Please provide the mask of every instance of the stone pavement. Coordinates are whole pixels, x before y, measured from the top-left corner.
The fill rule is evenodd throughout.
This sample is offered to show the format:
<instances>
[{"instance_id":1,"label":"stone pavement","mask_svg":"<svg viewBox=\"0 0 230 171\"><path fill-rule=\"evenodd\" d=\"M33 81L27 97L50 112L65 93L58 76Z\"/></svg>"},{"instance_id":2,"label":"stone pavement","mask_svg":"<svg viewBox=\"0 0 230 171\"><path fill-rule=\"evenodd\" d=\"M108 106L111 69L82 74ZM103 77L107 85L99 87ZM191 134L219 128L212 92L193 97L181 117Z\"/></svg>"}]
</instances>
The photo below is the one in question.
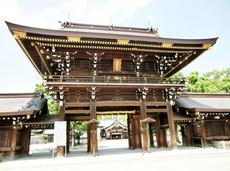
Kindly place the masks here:
<instances>
[{"instance_id":1,"label":"stone pavement","mask_svg":"<svg viewBox=\"0 0 230 171\"><path fill-rule=\"evenodd\" d=\"M190 148L186 147L182 148L178 148L178 150L170 150L166 148L161 148L159 149L153 148L150 153L145 153L143 154L141 150L130 150L126 148L122 148L122 141L107 141L99 144L99 154L97 157L93 157L87 153L83 150L78 149L72 152L65 158L51 158L50 152L45 155L36 155L26 158L21 158L14 161L7 161L0 163L0 171L44 171L48 170L51 171L76 170L83 171L81 170L91 171L89 170L98 171L118 171L127 170L125 171L137 170L142 171L143 169L148 170L162 170L193 171L199 170L206 171L230 171L230 150L226 150L211 148L201 149L203 148ZM114 145L109 148L108 143L112 143Z\"/></svg>"}]
</instances>

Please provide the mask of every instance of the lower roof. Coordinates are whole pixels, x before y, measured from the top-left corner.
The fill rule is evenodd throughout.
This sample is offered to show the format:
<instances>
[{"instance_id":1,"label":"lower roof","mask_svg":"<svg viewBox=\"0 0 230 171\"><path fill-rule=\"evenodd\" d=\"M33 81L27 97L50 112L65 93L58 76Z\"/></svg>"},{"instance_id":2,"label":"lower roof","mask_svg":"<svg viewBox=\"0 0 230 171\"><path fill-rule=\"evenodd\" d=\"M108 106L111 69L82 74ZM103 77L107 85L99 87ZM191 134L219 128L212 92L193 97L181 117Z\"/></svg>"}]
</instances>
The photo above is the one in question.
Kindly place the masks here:
<instances>
[{"instance_id":1,"label":"lower roof","mask_svg":"<svg viewBox=\"0 0 230 171\"><path fill-rule=\"evenodd\" d=\"M25 112L25 113L37 111L41 110L46 103L47 103L47 99L42 96L41 94L37 93L10 93L6 94L0 94L0 114L7 114L18 113L19 115Z\"/></svg>"},{"instance_id":2,"label":"lower roof","mask_svg":"<svg viewBox=\"0 0 230 171\"><path fill-rule=\"evenodd\" d=\"M192 110L194 110L202 112L230 112L230 94L204 94L198 93L200 94L183 94L176 99L175 101L178 106L184 108Z\"/></svg>"}]
</instances>

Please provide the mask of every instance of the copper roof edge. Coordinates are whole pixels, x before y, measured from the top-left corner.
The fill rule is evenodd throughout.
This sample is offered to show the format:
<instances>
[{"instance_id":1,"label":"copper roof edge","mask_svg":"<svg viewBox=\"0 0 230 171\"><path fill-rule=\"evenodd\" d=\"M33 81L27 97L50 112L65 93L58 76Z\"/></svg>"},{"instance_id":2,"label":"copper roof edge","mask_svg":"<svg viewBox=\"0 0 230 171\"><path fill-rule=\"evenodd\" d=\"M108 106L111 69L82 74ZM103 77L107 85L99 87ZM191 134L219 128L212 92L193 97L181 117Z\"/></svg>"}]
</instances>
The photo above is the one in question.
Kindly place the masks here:
<instances>
[{"instance_id":1,"label":"copper roof edge","mask_svg":"<svg viewBox=\"0 0 230 171\"><path fill-rule=\"evenodd\" d=\"M26 26L5 21L6 24L11 32L14 31L19 31L37 34L40 34L54 36L68 36L72 34L73 36L78 33L85 33L83 32L78 32L77 30L73 31L64 30L60 28L61 29L50 29L40 28L36 27ZM209 43L213 45L215 44L218 38L218 37L209 38L203 39L186 39L170 38L166 38L157 36L151 37L154 35L152 34L148 34L152 36L150 37L152 40L157 42L164 41L168 42L169 41L174 43L189 44L205 43ZM147 36L130 36L133 37L149 37ZM134 28L137 29L144 29L142 28ZM145 34L148 33L147 31ZM108 33L107 33L108 35L110 34ZM121 26L120 28L122 28ZM82 29L84 29L83 27ZM100 34L102 34L101 32Z\"/></svg>"}]
</instances>

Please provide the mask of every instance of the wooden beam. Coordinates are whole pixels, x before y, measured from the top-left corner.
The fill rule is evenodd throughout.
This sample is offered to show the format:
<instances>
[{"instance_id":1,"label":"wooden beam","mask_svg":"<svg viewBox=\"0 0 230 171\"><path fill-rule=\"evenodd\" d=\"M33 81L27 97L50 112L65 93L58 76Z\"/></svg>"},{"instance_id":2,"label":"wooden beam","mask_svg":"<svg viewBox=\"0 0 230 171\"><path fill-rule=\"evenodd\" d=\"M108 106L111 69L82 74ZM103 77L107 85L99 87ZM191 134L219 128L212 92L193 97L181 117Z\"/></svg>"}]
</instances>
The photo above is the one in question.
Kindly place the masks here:
<instances>
[{"instance_id":1,"label":"wooden beam","mask_svg":"<svg viewBox=\"0 0 230 171\"><path fill-rule=\"evenodd\" d=\"M149 113L162 113L160 112L164 113L167 113L168 111L167 107L166 109L146 109L146 112Z\"/></svg>"},{"instance_id":2,"label":"wooden beam","mask_svg":"<svg viewBox=\"0 0 230 171\"><path fill-rule=\"evenodd\" d=\"M103 107L110 106L108 107L119 106L140 106L140 102L136 101L98 101L97 103L96 101L96 106L99 107Z\"/></svg>"},{"instance_id":3,"label":"wooden beam","mask_svg":"<svg viewBox=\"0 0 230 171\"><path fill-rule=\"evenodd\" d=\"M11 151L11 147L0 147L0 152L10 152Z\"/></svg>"},{"instance_id":4,"label":"wooden beam","mask_svg":"<svg viewBox=\"0 0 230 171\"><path fill-rule=\"evenodd\" d=\"M31 111L18 111L6 112L2 112L0 113L0 117L4 117L13 116L11 117L16 116L20 116L29 115L33 115L34 114L34 110L29 110Z\"/></svg>"},{"instance_id":5,"label":"wooden beam","mask_svg":"<svg viewBox=\"0 0 230 171\"><path fill-rule=\"evenodd\" d=\"M182 84L172 84L154 83L119 83L113 82L115 83L97 82L84 82L68 81L64 82L54 81L49 81L45 84L55 86L73 87L93 87L91 86L98 87L111 87L116 88L114 87L121 88L128 88L126 89L133 88L140 88L144 87L151 88L162 88L160 89L175 87L183 87L186 85Z\"/></svg>"},{"instance_id":6,"label":"wooden beam","mask_svg":"<svg viewBox=\"0 0 230 171\"><path fill-rule=\"evenodd\" d=\"M65 113L66 115L71 114L89 114L90 112L90 110L72 110L68 109L64 111L66 112Z\"/></svg>"},{"instance_id":7,"label":"wooden beam","mask_svg":"<svg viewBox=\"0 0 230 171\"><path fill-rule=\"evenodd\" d=\"M67 115L66 118L66 120L71 121L89 121L90 119L90 115Z\"/></svg>"},{"instance_id":8,"label":"wooden beam","mask_svg":"<svg viewBox=\"0 0 230 171\"><path fill-rule=\"evenodd\" d=\"M39 49L37 46L38 45L34 45L35 48L38 54L38 55L40 58L45 67L49 73L51 76L52 74L52 70L48 63L46 62Z\"/></svg>"},{"instance_id":9,"label":"wooden beam","mask_svg":"<svg viewBox=\"0 0 230 171\"><path fill-rule=\"evenodd\" d=\"M161 102L158 101L154 102L145 102L146 106L166 106L167 108L167 102L163 101Z\"/></svg>"},{"instance_id":10,"label":"wooden beam","mask_svg":"<svg viewBox=\"0 0 230 171\"><path fill-rule=\"evenodd\" d=\"M22 127L20 126L15 126L9 125L11 126L8 125L6 126L0 126L0 130L6 130L19 129Z\"/></svg>"},{"instance_id":11,"label":"wooden beam","mask_svg":"<svg viewBox=\"0 0 230 171\"><path fill-rule=\"evenodd\" d=\"M90 107L90 103L88 102L66 102L65 105L66 108L71 107Z\"/></svg>"},{"instance_id":12,"label":"wooden beam","mask_svg":"<svg viewBox=\"0 0 230 171\"><path fill-rule=\"evenodd\" d=\"M123 115L127 114L131 114L135 113L135 110L130 110L124 111L120 110L122 111L118 111L114 110L116 111L110 111L98 112L97 110L97 115L106 115L117 114L122 115L123 113Z\"/></svg>"},{"instance_id":13,"label":"wooden beam","mask_svg":"<svg viewBox=\"0 0 230 171\"><path fill-rule=\"evenodd\" d=\"M36 125L53 125L54 123L54 121L42 122L43 121L39 122L26 122L22 124L25 125L29 125L27 126Z\"/></svg>"}]
</instances>

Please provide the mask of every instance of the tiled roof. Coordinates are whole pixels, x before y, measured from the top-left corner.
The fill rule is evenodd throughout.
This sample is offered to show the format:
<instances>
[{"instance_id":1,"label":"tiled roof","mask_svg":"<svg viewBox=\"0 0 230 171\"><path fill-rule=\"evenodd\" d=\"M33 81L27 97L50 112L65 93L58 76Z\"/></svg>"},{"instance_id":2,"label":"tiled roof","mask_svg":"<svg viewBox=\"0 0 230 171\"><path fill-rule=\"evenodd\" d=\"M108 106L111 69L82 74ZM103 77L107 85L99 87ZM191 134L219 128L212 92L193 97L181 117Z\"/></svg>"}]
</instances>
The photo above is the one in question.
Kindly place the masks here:
<instances>
[{"instance_id":1,"label":"tiled roof","mask_svg":"<svg viewBox=\"0 0 230 171\"><path fill-rule=\"evenodd\" d=\"M176 99L175 101L178 106L181 107L189 109L199 109L206 110L204 109L211 110L229 110L230 112L230 94L186 94L188 95L183 95Z\"/></svg>"},{"instance_id":2,"label":"tiled roof","mask_svg":"<svg viewBox=\"0 0 230 171\"><path fill-rule=\"evenodd\" d=\"M21 111L37 111L41 110L43 106L47 103L47 99L41 96L40 94L36 93L21 93L19 94L0 94L0 113L18 112Z\"/></svg>"}]
</instances>

